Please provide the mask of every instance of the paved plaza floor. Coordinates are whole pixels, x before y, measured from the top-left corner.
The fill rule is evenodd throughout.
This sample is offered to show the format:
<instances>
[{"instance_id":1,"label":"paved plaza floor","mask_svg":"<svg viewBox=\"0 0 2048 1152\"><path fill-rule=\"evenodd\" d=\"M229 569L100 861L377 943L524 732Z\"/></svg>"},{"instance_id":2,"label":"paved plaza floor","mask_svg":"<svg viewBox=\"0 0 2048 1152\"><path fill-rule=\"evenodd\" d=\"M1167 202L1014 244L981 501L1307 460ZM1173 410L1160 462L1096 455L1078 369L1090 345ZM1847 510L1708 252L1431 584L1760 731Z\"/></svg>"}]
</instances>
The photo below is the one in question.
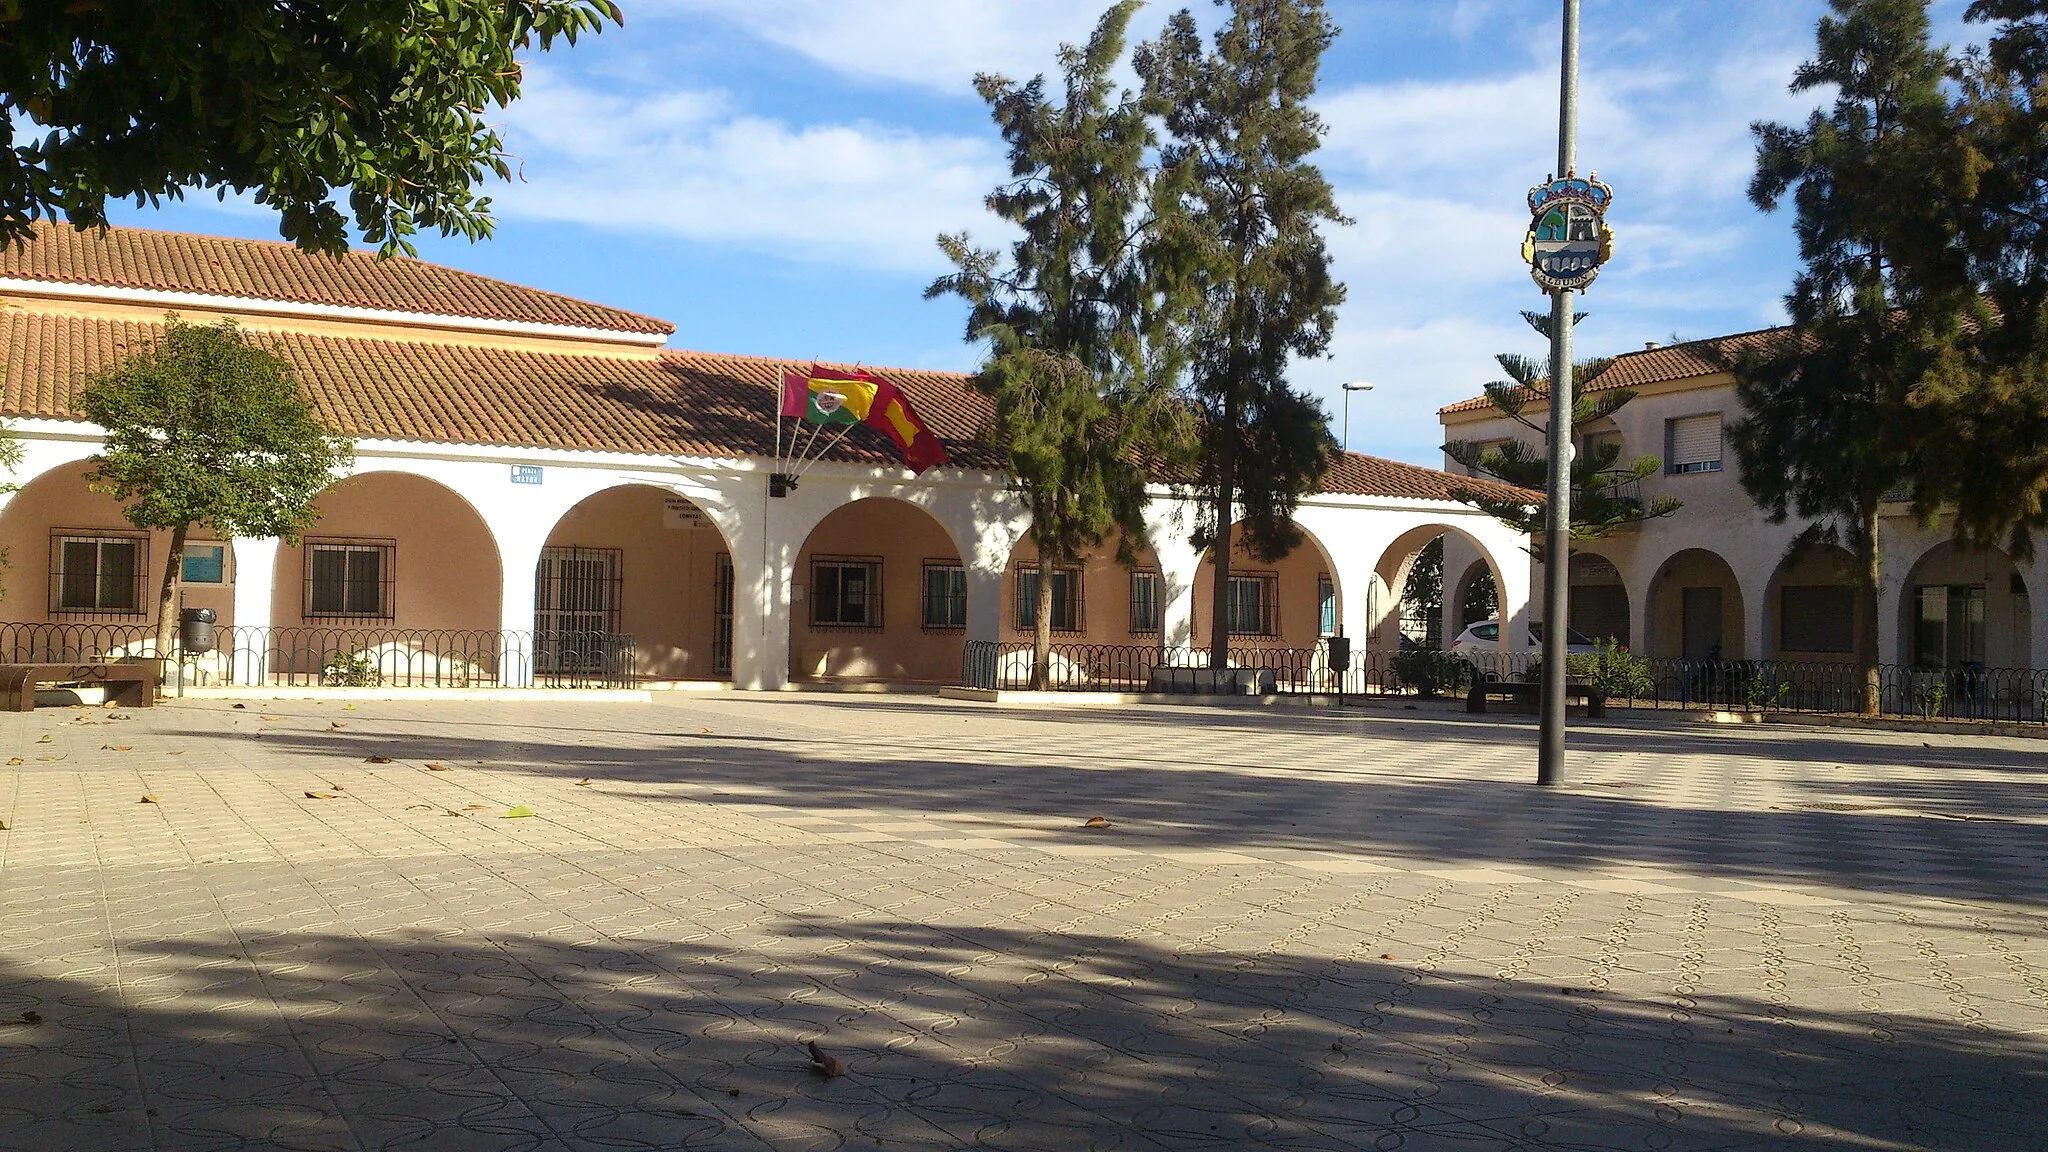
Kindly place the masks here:
<instances>
[{"instance_id":1,"label":"paved plaza floor","mask_svg":"<svg viewBox=\"0 0 2048 1152\"><path fill-rule=\"evenodd\" d=\"M1534 789L1531 721L1384 708L1343 713L1172 708L1018 711L911 698L705 694L641 704L183 702L131 713L59 708L0 718L0 912L0 1148L39 1152L159 1149L1384 1149L2048 1149L2048 742L1615 721L1575 734L1568 787ZM821 1076L806 1053L812 1040L845 1074Z\"/></svg>"}]
</instances>

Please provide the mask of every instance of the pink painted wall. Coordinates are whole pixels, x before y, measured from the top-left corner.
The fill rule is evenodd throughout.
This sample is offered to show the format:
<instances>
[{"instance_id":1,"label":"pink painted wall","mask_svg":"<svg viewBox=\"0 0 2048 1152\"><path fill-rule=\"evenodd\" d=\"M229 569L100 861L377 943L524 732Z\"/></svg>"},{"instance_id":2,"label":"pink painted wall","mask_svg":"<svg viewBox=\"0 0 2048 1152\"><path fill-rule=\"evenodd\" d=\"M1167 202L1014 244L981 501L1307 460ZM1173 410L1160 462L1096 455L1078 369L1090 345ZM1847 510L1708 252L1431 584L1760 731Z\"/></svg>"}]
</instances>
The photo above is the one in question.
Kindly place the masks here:
<instances>
[{"instance_id":1,"label":"pink painted wall","mask_svg":"<svg viewBox=\"0 0 2048 1152\"><path fill-rule=\"evenodd\" d=\"M1253 560L1234 539L1232 555L1232 575L1273 574L1278 576L1277 607L1278 636L1232 636L1232 646L1311 648L1320 641L1319 577L1334 571L1313 539L1307 537L1294 552L1274 563ZM1206 647L1210 639L1215 568L1206 557L1196 575L1193 592L1193 638L1196 646Z\"/></svg>"},{"instance_id":2,"label":"pink painted wall","mask_svg":"<svg viewBox=\"0 0 2048 1152\"><path fill-rule=\"evenodd\" d=\"M640 676L654 680L725 679L713 669L712 640L715 621L717 557L730 552L719 530L706 518L677 517L672 525L665 502L683 499L656 488L635 486L611 489L584 500L563 517L549 537L547 546L619 550L622 568L620 630L634 638Z\"/></svg>"},{"instance_id":3,"label":"pink painted wall","mask_svg":"<svg viewBox=\"0 0 2048 1152\"><path fill-rule=\"evenodd\" d=\"M138 533L122 515L121 506L107 495L90 491L84 478L91 466L83 462L56 468L35 478L11 498L0 518L0 546L6 549L8 565L1 577L0 619L17 622L59 621L78 624L145 625L153 622L170 539L169 531ZM52 613L50 585L55 564L53 535L71 530L120 536L146 536L145 561L148 576L140 591L137 613ZM227 552L226 582L218 585L185 584L182 606L214 608L222 625L232 622L234 572L231 547ZM205 529L194 529L191 544L217 543Z\"/></svg>"},{"instance_id":4,"label":"pink painted wall","mask_svg":"<svg viewBox=\"0 0 2048 1152\"><path fill-rule=\"evenodd\" d=\"M482 519L462 498L428 479L397 473L370 473L337 482L315 502L321 518L305 534L307 541L334 539L394 544L393 618L386 620L306 618L306 549L287 545L278 550L272 610L273 627L309 626L354 629L419 629L496 630L500 627L502 572L497 547Z\"/></svg>"},{"instance_id":5,"label":"pink painted wall","mask_svg":"<svg viewBox=\"0 0 2048 1152\"><path fill-rule=\"evenodd\" d=\"M1054 644L1156 645L1160 636L1156 629L1141 634L1131 631L1132 569L1118 562L1113 544L1095 550L1081 560L1082 578L1080 632L1054 631L1052 637ZM1031 642L1035 630L1019 626L1022 573L1037 570L1037 551L1028 538L1015 551L1004 577L1002 607L1002 638L1008 642ZM1157 559L1150 549L1141 549L1136 570L1159 574ZM1163 601L1168 592L1162 583L1159 593Z\"/></svg>"},{"instance_id":6,"label":"pink painted wall","mask_svg":"<svg viewBox=\"0 0 2048 1152\"><path fill-rule=\"evenodd\" d=\"M939 523L922 510L901 501L879 498L860 501L834 511L814 530L798 556L791 607L791 678L796 681L957 683L960 673L965 630L926 630L922 624L924 561L961 562L951 539ZM812 625L813 560L828 557L881 562L881 628L848 628Z\"/></svg>"}]
</instances>

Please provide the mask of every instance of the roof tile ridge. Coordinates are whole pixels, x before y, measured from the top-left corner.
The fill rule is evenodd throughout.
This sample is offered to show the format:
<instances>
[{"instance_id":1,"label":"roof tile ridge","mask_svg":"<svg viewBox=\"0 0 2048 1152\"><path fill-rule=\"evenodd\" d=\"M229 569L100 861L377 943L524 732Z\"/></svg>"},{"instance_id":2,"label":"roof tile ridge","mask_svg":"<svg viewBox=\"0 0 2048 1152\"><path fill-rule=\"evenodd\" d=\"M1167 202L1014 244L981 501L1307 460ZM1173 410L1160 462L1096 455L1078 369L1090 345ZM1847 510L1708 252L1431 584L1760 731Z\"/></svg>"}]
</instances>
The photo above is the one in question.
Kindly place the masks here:
<instances>
[{"instance_id":1,"label":"roof tile ridge","mask_svg":"<svg viewBox=\"0 0 2048 1152\"><path fill-rule=\"evenodd\" d=\"M342 265L350 256L380 264L397 260L419 268L442 271L525 293L545 296L605 312L648 322L666 333L674 333L676 325L661 318L606 304L406 255L383 256L372 249L349 246L342 255L306 251L288 240L232 236L125 225L91 225L81 228L64 221L40 220L33 222L38 228L67 229L76 234L95 232L111 235L121 234L203 242L229 246L242 245L282 250ZM414 309L382 307L371 310L472 319L494 319L453 312L425 312ZM197 289L185 289L196 294L215 295L231 299L262 300L260 296L235 292L203 292ZM570 323L567 327L587 327L594 331L624 331Z\"/></svg>"},{"instance_id":2,"label":"roof tile ridge","mask_svg":"<svg viewBox=\"0 0 2048 1152\"><path fill-rule=\"evenodd\" d=\"M763 354L724 352L682 348L664 347L659 350L661 357L675 359L700 358L786 365L816 364L838 368L858 368L885 373L893 372L948 377L964 380L974 379L975 373L948 370L871 364L864 361L840 361L827 358L778 356Z\"/></svg>"}]
</instances>

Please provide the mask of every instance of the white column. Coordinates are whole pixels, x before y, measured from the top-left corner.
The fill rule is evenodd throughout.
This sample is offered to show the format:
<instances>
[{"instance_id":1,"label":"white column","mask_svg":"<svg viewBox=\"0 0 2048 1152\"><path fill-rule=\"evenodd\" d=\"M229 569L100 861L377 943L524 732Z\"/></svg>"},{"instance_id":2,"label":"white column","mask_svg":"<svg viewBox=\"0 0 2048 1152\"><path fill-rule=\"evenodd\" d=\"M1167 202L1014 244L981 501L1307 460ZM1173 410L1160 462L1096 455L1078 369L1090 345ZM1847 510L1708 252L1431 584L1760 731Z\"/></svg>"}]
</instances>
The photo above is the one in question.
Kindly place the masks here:
<instances>
[{"instance_id":1,"label":"white column","mask_svg":"<svg viewBox=\"0 0 2048 1152\"><path fill-rule=\"evenodd\" d=\"M538 562L553 521L542 517L547 522L525 525L515 531L494 524L501 559L501 629L505 634L500 660L499 683L505 687L530 687L533 683L536 577Z\"/></svg>"},{"instance_id":2,"label":"white column","mask_svg":"<svg viewBox=\"0 0 2048 1152\"><path fill-rule=\"evenodd\" d=\"M2027 588L2028 596L2025 602L2030 612L2030 650L2026 655L2028 668L2048 668L2048 553L2038 552L2031 566L2020 569ZM2042 705L2048 708L2048 700L2042 700Z\"/></svg>"},{"instance_id":3,"label":"white column","mask_svg":"<svg viewBox=\"0 0 2048 1152\"><path fill-rule=\"evenodd\" d=\"M232 630L223 633L223 638L232 648L235 684L242 686L261 686L267 682L275 582L276 561L281 542L276 538L240 538L232 541L235 575Z\"/></svg>"},{"instance_id":4,"label":"white column","mask_svg":"<svg viewBox=\"0 0 2048 1152\"><path fill-rule=\"evenodd\" d=\"M1526 538L1514 536L1504 529L1486 536L1486 544L1496 568L1500 605L1500 617L1503 623L1503 651L1515 651L1506 645L1506 639L1512 636L1517 644L1527 636L1537 598L1531 595L1533 565Z\"/></svg>"}]
</instances>

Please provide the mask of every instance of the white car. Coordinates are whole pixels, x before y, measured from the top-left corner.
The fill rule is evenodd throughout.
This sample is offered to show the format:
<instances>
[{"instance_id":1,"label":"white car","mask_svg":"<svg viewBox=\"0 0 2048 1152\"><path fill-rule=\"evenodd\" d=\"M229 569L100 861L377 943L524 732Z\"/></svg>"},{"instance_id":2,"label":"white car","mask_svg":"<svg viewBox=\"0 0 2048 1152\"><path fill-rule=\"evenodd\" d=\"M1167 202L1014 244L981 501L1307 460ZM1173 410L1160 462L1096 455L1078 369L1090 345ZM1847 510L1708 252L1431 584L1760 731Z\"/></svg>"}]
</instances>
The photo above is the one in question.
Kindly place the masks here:
<instances>
[{"instance_id":1,"label":"white car","mask_svg":"<svg viewBox=\"0 0 2048 1152\"><path fill-rule=\"evenodd\" d=\"M1472 625L1451 642L1448 650L1451 654L1468 657L1478 654L1498 654L1503 650L1500 642L1501 622L1497 619L1489 619ZM1594 640L1567 627L1566 641L1568 654L1596 654L1599 646ZM1539 622L1530 624L1523 652L1530 656L1540 655L1544 625Z\"/></svg>"}]
</instances>

